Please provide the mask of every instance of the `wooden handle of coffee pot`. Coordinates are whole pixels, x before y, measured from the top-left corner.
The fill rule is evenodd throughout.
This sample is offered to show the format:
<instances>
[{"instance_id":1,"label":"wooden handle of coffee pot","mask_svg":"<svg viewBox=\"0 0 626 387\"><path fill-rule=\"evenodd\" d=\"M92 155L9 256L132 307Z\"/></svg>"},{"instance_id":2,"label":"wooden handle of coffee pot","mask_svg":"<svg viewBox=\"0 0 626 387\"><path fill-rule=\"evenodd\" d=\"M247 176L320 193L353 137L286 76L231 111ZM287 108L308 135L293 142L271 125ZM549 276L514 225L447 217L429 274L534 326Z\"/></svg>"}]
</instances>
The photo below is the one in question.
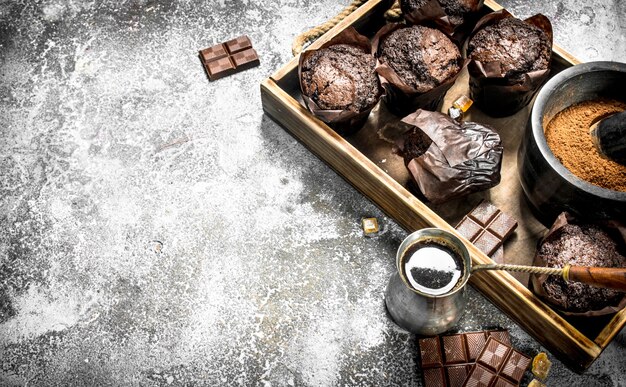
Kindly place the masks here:
<instances>
[{"instance_id":1,"label":"wooden handle of coffee pot","mask_svg":"<svg viewBox=\"0 0 626 387\"><path fill-rule=\"evenodd\" d=\"M568 281L574 281L592 285L597 287L608 288L617 290L626 291L626 268L608 268L592 267L570 266L568 271L566 267L564 271L563 278Z\"/></svg>"},{"instance_id":2,"label":"wooden handle of coffee pot","mask_svg":"<svg viewBox=\"0 0 626 387\"><path fill-rule=\"evenodd\" d=\"M571 281L583 283L593 286L604 288L608 288L626 292L626 268L613 268L591 267L573 266L567 265L562 268L557 268L533 266L506 264L482 264L473 266L470 271L473 273L486 270L504 270L512 272L521 272L542 275L556 275L560 276L566 281Z\"/></svg>"}]
</instances>

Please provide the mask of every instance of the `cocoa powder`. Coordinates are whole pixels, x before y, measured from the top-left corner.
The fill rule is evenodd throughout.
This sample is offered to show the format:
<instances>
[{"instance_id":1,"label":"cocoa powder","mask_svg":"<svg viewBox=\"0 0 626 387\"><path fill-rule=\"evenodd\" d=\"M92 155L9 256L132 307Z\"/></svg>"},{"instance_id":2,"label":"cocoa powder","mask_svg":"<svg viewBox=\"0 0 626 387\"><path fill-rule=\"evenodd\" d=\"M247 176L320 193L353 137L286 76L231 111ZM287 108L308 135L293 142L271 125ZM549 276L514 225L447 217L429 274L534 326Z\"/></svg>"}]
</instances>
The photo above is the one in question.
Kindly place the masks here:
<instances>
[{"instance_id":1,"label":"cocoa powder","mask_svg":"<svg viewBox=\"0 0 626 387\"><path fill-rule=\"evenodd\" d=\"M599 99L582 102L571 106L558 113L549 123L545 131L546 140L550 148L559 161L569 170L578 177L597 186L613 190L626 192L626 167L610 160L602 158L593 143L589 130L590 126L599 120L611 114L626 110L626 103L614 100Z\"/></svg>"}]
</instances>

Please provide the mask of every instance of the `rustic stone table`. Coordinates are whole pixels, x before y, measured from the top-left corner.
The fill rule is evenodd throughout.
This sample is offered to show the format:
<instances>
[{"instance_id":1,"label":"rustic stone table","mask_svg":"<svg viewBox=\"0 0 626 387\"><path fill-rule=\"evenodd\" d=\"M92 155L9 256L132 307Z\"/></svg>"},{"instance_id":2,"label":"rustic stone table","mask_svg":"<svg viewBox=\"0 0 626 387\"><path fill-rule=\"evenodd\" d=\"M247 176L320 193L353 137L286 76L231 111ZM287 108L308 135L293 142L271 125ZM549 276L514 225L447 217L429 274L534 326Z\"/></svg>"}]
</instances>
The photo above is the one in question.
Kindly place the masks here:
<instances>
[{"instance_id":1,"label":"rustic stone table","mask_svg":"<svg viewBox=\"0 0 626 387\"><path fill-rule=\"evenodd\" d=\"M394 267L394 251L406 233L262 112L258 83L289 60L293 36L330 18L349 2L345 0L204 1L139 0L119 2L43 0L0 2L0 386L295 385L419 385L414 337L396 327L386 316L382 295ZM505 0L502 4L523 18L541 10L553 20L556 41L582 60L626 60L626 3L597 0L537 2ZM250 34L261 57L261 67L209 84L197 58L197 50L244 33ZM574 374L557 361L549 379L549 386L626 386L626 337L622 332L583 376ZM471 306L459 326L466 330L498 325L510 329L516 347L533 354L542 347L479 294L471 290ZM370 240L362 236L359 221L365 214L379 217L385 229L381 236Z\"/></svg>"}]
</instances>

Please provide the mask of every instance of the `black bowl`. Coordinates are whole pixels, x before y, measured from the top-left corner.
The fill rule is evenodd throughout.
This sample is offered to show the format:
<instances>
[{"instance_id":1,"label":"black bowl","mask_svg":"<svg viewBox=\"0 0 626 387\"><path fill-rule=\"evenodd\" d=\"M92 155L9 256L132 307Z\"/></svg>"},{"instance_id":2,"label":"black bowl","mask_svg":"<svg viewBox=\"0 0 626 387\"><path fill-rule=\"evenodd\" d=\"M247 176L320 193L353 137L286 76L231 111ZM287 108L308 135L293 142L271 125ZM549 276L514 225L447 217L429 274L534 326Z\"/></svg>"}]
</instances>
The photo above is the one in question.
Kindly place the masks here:
<instances>
[{"instance_id":1,"label":"black bowl","mask_svg":"<svg viewBox=\"0 0 626 387\"><path fill-rule=\"evenodd\" d=\"M518 154L518 166L522 188L536 215L545 225L551 225L558 214L566 210L578 218L591 220L608 219L626 219L626 192L610 190L589 183L577 177L561 164L549 148L544 135L545 126L557 113L574 104L584 101L603 97L626 101L626 64L614 62L590 62L571 67L557 74L545 84L538 94L532 110Z\"/></svg>"}]
</instances>

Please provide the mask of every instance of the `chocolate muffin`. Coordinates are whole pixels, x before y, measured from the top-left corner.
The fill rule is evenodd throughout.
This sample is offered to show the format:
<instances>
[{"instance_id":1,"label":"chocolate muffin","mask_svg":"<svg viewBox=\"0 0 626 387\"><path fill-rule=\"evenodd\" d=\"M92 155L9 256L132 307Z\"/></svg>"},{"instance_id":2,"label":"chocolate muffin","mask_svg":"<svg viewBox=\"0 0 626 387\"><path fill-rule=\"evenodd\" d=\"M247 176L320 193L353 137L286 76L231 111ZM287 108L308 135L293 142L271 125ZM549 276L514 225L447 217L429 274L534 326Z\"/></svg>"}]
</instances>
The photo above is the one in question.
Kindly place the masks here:
<instances>
[{"instance_id":1,"label":"chocolate muffin","mask_svg":"<svg viewBox=\"0 0 626 387\"><path fill-rule=\"evenodd\" d=\"M551 42L545 31L536 26L510 16L489 25L475 33L468 43L467 56L471 59L483 63L500 62L500 76L513 80L523 76L523 74L534 71L547 69L550 63L551 51Z\"/></svg>"},{"instance_id":2,"label":"chocolate muffin","mask_svg":"<svg viewBox=\"0 0 626 387\"><path fill-rule=\"evenodd\" d=\"M458 48L448 37L438 30L422 26L413 26L411 27L397 29L384 38L379 49L379 60L392 68L402 81L419 93L424 93L435 88L454 76L461 70L461 56Z\"/></svg>"},{"instance_id":3,"label":"chocolate muffin","mask_svg":"<svg viewBox=\"0 0 626 387\"><path fill-rule=\"evenodd\" d=\"M355 112L360 112L372 107L377 101L382 93L382 89L378 78L375 72L376 60L371 54L358 47L345 44L336 44L316 51L306 58L301 66L301 84L303 93L316 103L321 109L330 110L347 110Z\"/></svg>"},{"instance_id":4,"label":"chocolate muffin","mask_svg":"<svg viewBox=\"0 0 626 387\"><path fill-rule=\"evenodd\" d=\"M491 188L500 183L501 176L500 172L503 150L502 143L498 133L488 126L468 121L458 123L445 114L418 109L417 111L403 118L401 122L412 127L395 142L398 152L403 158L412 181L426 199L436 205L455 198Z\"/></svg>"},{"instance_id":5,"label":"chocolate muffin","mask_svg":"<svg viewBox=\"0 0 626 387\"><path fill-rule=\"evenodd\" d=\"M445 12L449 19L451 24L456 25L464 24L466 16L476 11L480 4L480 1L476 0L437 0ZM406 15L416 10L420 9L431 0L401 0L400 5L402 12Z\"/></svg>"},{"instance_id":6,"label":"chocolate muffin","mask_svg":"<svg viewBox=\"0 0 626 387\"><path fill-rule=\"evenodd\" d=\"M593 225L566 224L550 236L540 247L537 253L539 259L543 259L548 267L557 267L561 268L568 264L580 266L611 267L626 267L626 257L619 252L616 242L600 227ZM572 312L583 312L599 310L608 306L616 306L625 294L616 290L599 288L576 282L565 282L561 276L549 276L541 285L547 297L547 301L565 311Z\"/></svg>"}]
</instances>

